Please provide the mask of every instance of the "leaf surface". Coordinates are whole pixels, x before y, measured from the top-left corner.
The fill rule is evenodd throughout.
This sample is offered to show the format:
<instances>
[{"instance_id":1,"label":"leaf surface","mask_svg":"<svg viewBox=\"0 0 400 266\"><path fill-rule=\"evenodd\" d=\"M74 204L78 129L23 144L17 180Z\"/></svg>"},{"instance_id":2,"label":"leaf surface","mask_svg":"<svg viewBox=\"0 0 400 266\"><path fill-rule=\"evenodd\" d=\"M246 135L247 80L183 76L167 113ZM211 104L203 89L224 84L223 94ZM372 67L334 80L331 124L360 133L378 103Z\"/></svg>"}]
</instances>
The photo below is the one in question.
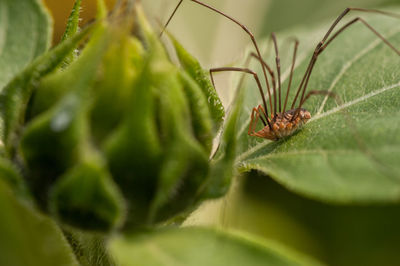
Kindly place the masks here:
<instances>
[{"instance_id":1,"label":"leaf surface","mask_svg":"<svg viewBox=\"0 0 400 266\"><path fill-rule=\"evenodd\" d=\"M0 220L0 264L12 266L25 265L33 266L72 265L77 265L76 259L61 232L53 221L31 210L31 206L24 205L16 199L11 190L3 181L0 181L0 205L1 209Z\"/></svg>"},{"instance_id":2,"label":"leaf surface","mask_svg":"<svg viewBox=\"0 0 400 266\"><path fill-rule=\"evenodd\" d=\"M261 99L254 81L249 78L245 84L246 92L241 119L241 128L238 133L239 143L239 152L236 162L240 171L258 170L268 175L289 189L312 198L338 203L368 203L397 202L400 198L400 57L363 25L356 23L337 37L320 56L310 80L308 90L328 90L334 92L343 102L338 106L332 98L321 96L312 96L303 107L310 111L313 117L303 128L289 138L275 142L248 136L247 131L249 125L251 108L261 104ZM311 56L313 49L327 31L329 23L319 28L289 32L285 35L296 33L300 38L299 54L295 71L293 86L288 101L290 105ZM392 43L396 47L400 47L400 35L399 20L379 15L369 15L362 14L363 18ZM283 69L283 93L286 89L293 46L286 45L286 50L282 49L281 54ZM275 64L270 50L267 57L268 63ZM253 64L251 68L256 69L259 64ZM398 8L391 11L400 13Z\"/></svg>"},{"instance_id":3,"label":"leaf surface","mask_svg":"<svg viewBox=\"0 0 400 266\"><path fill-rule=\"evenodd\" d=\"M196 265L247 265L251 266L256 265L272 265L276 266L283 265L320 265L316 262L278 246L277 244L251 238L248 235L228 233L212 229L198 228L181 228L179 229L168 229L132 238L127 237L114 239L111 243L110 249L118 264L127 266L134 265L144 265L149 266L164 265L162 266L172 265L176 266L183 265L189 266Z\"/></svg>"},{"instance_id":4,"label":"leaf surface","mask_svg":"<svg viewBox=\"0 0 400 266\"><path fill-rule=\"evenodd\" d=\"M35 58L47 50L50 44L51 36L51 20L48 14L38 0L5 0L0 2L0 67L2 70L0 73L0 90Z\"/></svg>"}]
</instances>

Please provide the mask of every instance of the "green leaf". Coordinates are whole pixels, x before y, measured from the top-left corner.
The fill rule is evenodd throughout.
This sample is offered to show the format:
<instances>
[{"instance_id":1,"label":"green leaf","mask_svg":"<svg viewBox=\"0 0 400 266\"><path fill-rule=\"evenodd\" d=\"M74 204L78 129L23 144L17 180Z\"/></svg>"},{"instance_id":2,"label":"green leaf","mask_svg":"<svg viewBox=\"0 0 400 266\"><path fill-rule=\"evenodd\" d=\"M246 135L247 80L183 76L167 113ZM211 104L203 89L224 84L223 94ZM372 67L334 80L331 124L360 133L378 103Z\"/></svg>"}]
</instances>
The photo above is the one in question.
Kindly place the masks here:
<instances>
[{"instance_id":1,"label":"green leaf","mask_svg":"<svg viewBox=\"0 0 400 266\"><path fill-rule=\"evenodd\" d=\"M50 44L52 31L51 26L51 20L49 15L41 3L41 1L35 0L4 0L0 2L0 66L1 70L0 75L0 90L15 77L14 76L27 66L31 61L48 49Z\"/></svg>"},{"instance_id":2,"label":"green leaf","mask_svg":"<svg viewBox=\"0 0 400 266\"><path fill-rule=\"evenodd\" d=\"M309 85L309 90L331 90L344 102L339 107L330 97L312 96L303 106L312 113L313 118L296 134L286 139L275 142L248 136L247 129L249 125L251 108L262 103L254 80L247 79L246 87L245 104L240 118L241 128L238 132L240 147L236 161L239 171L258 170L270 176L289 189L306 196L325 201L340 203L350 203L395 202L400 200L400 126L400 79L398 74L400 70L400 59L396 54L361 23L356 23L333 41L321 55L312 74ZM330 23L312 30L295 31L300 37L300 49L289 104L293 98L299 83L304 73L313 49L326 32ZM379 15L366 15L361 15L396 47L400 47L399 20ZM289 68L293 48L281 51L282 63L285 68ZM288 71L284 69L284 77L283 89L287 86ZM270 56L268 63L274 62ZM292 31L284 35L293 35ZM398 8L392 10L400 13Z\"/></svg>"},{"instance_id":3,"label":"green leaf","mask_svg":"<svg viewBox=\"0 0 400 266\"><path fill-rule=\"evenodd\" d=\"M223 121L225 114L224 108L220 99L219 98L217 93L210 81L208 73L205 72L196 58L195 58L188 52L184 48L171 34L168 34L169 38L171 39L180 62L183 68L198 84L206 97L208 105L210 112L215 124L215 129L218 130Z\"/></svg>"},{"instance_id":4,"label":"green leaf","mask_svg":"<svg viewBox=\"0 0 400 266\"><path fill-rule=\"evenodd\" d=\"M148 266L165 265L243 265L272 265L276 266L281 265L320 265L319 263L280 246L275 243L270 242L253 238L248 235L233 233L229 233L213 229L199 228L193 227L191 228L167 229L160 231L132 237L120 237L111 241L110 250L117 262L121 265L129 266L132 265L144 265Z\"/></svg>"},{"instance_id":5,"label":"green leaf","mask_svg":"<svg viewBox=\"0 0 400 266\"><path fill-rule=\"evenodd\" d=\"M61 232L52 220L39 214L28 206L17 201L10 189L4 182L0 180L0 206L1 210L0 219L0 264L11 266L27 265L31 266L76 265L78 264L69 246Z\"/></svg>"},{"instance_id":6,"label":"green leaf","mask_svg":"<svg viewBox=\"0 0 400 266\"><path fill-rule=\"evenodd\" d=\"M275 1L268 5L264 13L262 22L260 24L262 28L262 32L265 36L269 35L272 31L279 31L300 25L305 25L309 26L315 25L325 19L337 15L343 11L345 7L351 6L353 7L374 8L397 4L398 4L398 0L340 0L325 2L323 3L318 0L305 0L301 1L293 0L283 0L281 1ZM314 11L318 9L318 13Z\"/></svg>"}]
</instances>

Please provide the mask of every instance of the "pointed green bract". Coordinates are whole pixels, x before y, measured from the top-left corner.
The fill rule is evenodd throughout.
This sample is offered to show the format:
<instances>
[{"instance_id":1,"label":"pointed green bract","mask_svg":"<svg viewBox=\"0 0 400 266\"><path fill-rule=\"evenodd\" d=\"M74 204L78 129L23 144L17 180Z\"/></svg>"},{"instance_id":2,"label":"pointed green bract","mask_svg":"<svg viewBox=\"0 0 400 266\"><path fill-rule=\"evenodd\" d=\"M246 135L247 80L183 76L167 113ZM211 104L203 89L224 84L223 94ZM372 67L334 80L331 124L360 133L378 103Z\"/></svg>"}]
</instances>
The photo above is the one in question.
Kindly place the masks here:
<instances>
[{"instance_id":1,"label":"pointed green bract","mask_svg":"<svg viewBox=\"0 0 400 266\"><path fill-rule=\"evenodd\" d=\"M50 75L43 80L39 89L40 93L49 92L45 95L38 93L33 104L33 119L27 126L21 139L21 150L29 170L31 176L30 180L33 192L38 197L41 204L46 206L48 191L55 180L69 168L79 161L89 141L89 128L87 114L90 104L91 89L100 63L109 42L109 37L104 28L98 30L91 40L86 49L80 58L73 63L67 70Z\"/></svg>"},{"instance_id":2,"label":"pointed green bract","mask_svg":"<svg viewBox=\"0 0 400 266\"><path fill-rule=\"evenodd\" d=\"M244 88L238 88L233 103L234 103L230 111L227 119L223 128L222 137L221 135L218 149L211 162L210 174L201 191L201 197L206 198L216 198L225 195L229 189L233 177L235 173L234 165L235 163L235 157L237 150L238 143L237 142L237 133L240 129L239 124L240 113L243 107L244 92Z\"/></svg>"},{"instance_id":3,"label":"pointed green bract","mask_svg":"<svg viewBox=\"0 0 400 266\"><path fill-rule=\"evenodd\" d=\"M207 105L207 100L202 92L200 88L197 84L186 72L180 71L179 73L179 77L184 89L185 94L188 100L190 109L190 113L192 118L192 126L196 137L206 150L208 152L210 152L212 146L213 134L213 122L211 116L210 111Z\"/></svg>"},{"instance_id":4,"label":"pointed green bract","mask_svg":"<svg viewBox=\"0 0 400 266\"><path fill-rule=\"evenodd\" d=\"M32 105L31 116L33 117L38 115L44 111L49 109L65 95L70 92L73 92L79 94L86 94L82 97L89 97L90 89L93 84L106 49L110 42L107 38L112 38L112 33L104 25L100 25L94 32L90 42L87 45L77 61L72 64L66 69L62 71L58 71L42 79L38 88ZM87 100L85 98L81 100Z\"/></svg>"},{"instance_id":5,"label":"pointed green bract","mask_svg":"<svg viewBox=\"0 0 400 266\"><path fill-rule=\"evenodd\" d=\"M64 175L59 180L52 189L49 201L51 205L50 208L52 213L62 222L85 229L99 231L109 231L121 225L123 221L124 211L124 204L121 195L104 165L100 158L94 158L97 157L89 154L90 158L86 158L79 164L71 169Z\"/></svg>"},{"instance_id":6,"label":"pointed green bract","mask_svg":"<svg viewBox=\"0 0 400 266\"><path fill-rule=\"evenodd\" d=\"M140 74L140 70L143 59L139 56L142 48L133 38L128 35L129 30L120 33L116 35L115 40L110 46L104 57L102 64L99 70L102 74L97 78L94 86L93 105L90 112L91 128L94 140L97 144L102 145L103 141L111 134L113 129L119 125L124 118L124 114L130 110L131 106L130 101L132 97L133 83L134 79ZM131 55L135 55L138 57L133 59ZM137 65L132 61L136 60Z\"/></svg>"},{"instance_id":7,"label":"pointed green bract","mask_svg":"<svg viewBox=\"0 0 400 266\"><path fill-rule=\"evenodd\" d=\"M107 8L106 4L104 0L97 0L97 19L101 20L102 19L106 18L107 14Z\"/></svg>"},{"instance_id":8,"label":"pointed green bract","mask_svg":"<svg viewBox=\"0 0 400 266\"><path fill-rule=\"evenodd\" d=\"M14 148L17 135L17 131L22 125L27 107L28 102L40 78L52 71L63 62L70 52L74 50L83 38L92 30L94 25L92 25L70 39L64 42L35 60L21 73L16 76L0 93L0 136L2 143L1 150L6 149L9 153L13 153Z\"/></svg>"},{"instance_id":9,"label":"pointed green bract","mask_svg":"<svg viewBox=\"0 0 400 266\"><path fill-rule=\"evenodd\" d=\"M81 0L76 0L73 7L69 17L68 20L67 24L66 29L60 41L64 41L70 38L74 35L79 31L80 14L81 8ZM70 55L65 58L63 66L64 67L70 64L77 56L77 49L74 49L70 54Z\"/></svg>"},{"instance_id":10,"label":"pointed green bract","mask_svg":"<svg viewBox=\"0 0 400 266\"><path fill-rule=\"evenodd\" d=\"M76 0L74 4L73 8L68 19L66 29L62 37L62 41L63 41L70 38L75 34L78 32L79 28L80 12L81 8L81 4L82 0Z\"/></svg>"},{"instance_id":11,"label":"pointed green bract","mask_svg":"<svg viewBox=\"0 0 400 266\"><path fill-rule=\"evenodd\" d=\"M113 177L130 203L127 223L136 225L145 223L147 220L149 205L154 194L157 178L159 171L160 158L162 152L155 118L156 114L155 105L153 97L153 90L150 84L151 79L149 61L146 61L142 70L138 74L138 79L133 83L128 83L126 89L132 90L129 100L129 106L126 111L120 124L104 143L104 149Z\"/></svg>"},{"instance_id":12,"label":"pointed green bract","mask_svg":"<svg viewBox=\"0 0 400 266\"><path fill-rule=\"evenodd\" d=\"M215 89L211 83L208 75L201 66L197 59L187 52L181 44L170 34L168 35L171 39L180 62L185 71L196 81L202 90L207 100L208 106L215 125L215 129L218 130L223 120L225 113L222 103L217 94Z\"/></svg>"}]
</instances>

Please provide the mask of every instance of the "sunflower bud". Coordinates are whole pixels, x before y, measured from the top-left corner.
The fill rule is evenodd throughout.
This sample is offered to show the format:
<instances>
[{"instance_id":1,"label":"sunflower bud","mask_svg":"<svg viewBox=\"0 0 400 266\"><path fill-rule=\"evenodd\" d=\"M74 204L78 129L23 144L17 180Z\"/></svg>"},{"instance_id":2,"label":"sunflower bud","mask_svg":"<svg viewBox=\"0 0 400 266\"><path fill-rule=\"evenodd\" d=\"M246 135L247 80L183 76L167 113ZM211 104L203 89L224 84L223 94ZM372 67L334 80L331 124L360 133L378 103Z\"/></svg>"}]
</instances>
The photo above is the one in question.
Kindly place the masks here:
<instances>
[{"instance_id":1,"label":"sunflower bud","mask_svg":"<svg viewBox=\"0 0 400 266\"><path fill-rule=\"evenodd\" d=\"M176 220L183 217L203 200L208 197L209 191L221 191L216 187L211 190L210 185L220 186L215 180L215 167L209 163L212 142L224 114L221 104L208 80L206 89L204 72L197 78L192 76L197 72L179 68L171 62L163 45L148 23L140 7L136 6L135 16L111 17L97 26L88 43L79 56L62 69L57 70L41 79L35 95L31 100L27 121L20 143L20 154L25 166L30 187L39 205L52 214L61 222L85 229L107 231L120 227L130 231ZM133 25L138 28L133 29L138 35L131 35Z\"/></svg>"}]
</instances>

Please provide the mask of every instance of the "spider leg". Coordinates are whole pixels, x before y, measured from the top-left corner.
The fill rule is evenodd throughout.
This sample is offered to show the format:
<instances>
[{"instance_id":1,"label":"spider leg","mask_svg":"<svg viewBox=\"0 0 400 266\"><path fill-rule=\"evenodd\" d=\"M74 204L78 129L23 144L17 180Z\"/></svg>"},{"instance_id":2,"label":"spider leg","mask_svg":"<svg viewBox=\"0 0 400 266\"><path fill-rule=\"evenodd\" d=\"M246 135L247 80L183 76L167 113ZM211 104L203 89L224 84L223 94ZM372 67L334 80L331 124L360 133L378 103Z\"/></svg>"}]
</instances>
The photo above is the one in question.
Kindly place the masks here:
<instances>
[{"instance_id":1,"label":"spider leg","mask_svg":"<svg viewBox=\"0 0 400 266\"><path fill-rule=\"evenodd\" d=\"M370 13L375 13L389 16L397 18L400 18L399 14L372 9L352 8L346 8L338 17L333 23L323 38L318 44L315 49L306 71L299 86L291 108L293 109L298 97L301 91L300 106L299 104L299 109L304 102L305 93L311 73L319 56L332 41L341 33L350 26L354 24L355 22L360 21L387 45L399 55L400 55L400 50L396 49L389 41L380 34L370 25L366 21L359 17L356 18L347 23L334 33L330 39L329 37L332 32L337 25L343 18L346 15L351 11L358 11Z\"/></svg>"},{"instance_id":2,"label":"spider leg","mask_svg":"<svg viewBox=\"0 0 400 266\"><path fill-rule=\"evenodd\" d=\"M288 39L289 41L293 41L294 43L294 49L292 62L288 85L282 113L284 113L285 112L288 98L292 82L293 75L297 52L298 47L299 43L298 39L294 37ZM246 61L246 65L248 65L249 61L249 59L254 58L262 62L270 74L274 93L276 90L276 85L275 76L273 71L269 65L261 58L259 58L257 54L253 52L251 53L250 53L249 57ZM272 107L271 105L271 109L272 111Z\"/></svg>"},{"instance_id":3,"label":"spider leg","mask_svg":"<svg viewBox=\"0 0 400 266\"><path fill-rule=\"evenodd\" d=\"M169 24L176 12L180 6L182 4L183 0L180 0L179 2L173 11L166 23L162 29L162 30L159 35L161 37L163 34L165 30Z\"/></svg>"},{"instance_id":4,"label":"spider leg","mask_svg":"<svg viewBox=\"0 0 400 266\"><path fill-rule=\"evenodd\" d=\"M259 115L259 114L257 110L258 109L254 107L252 110L251 116L251 120L249 124L248 135L253 136L254 136L255 131L255 127L257 123ZM256 113L256 117L255 119L255 115Z\"/></svg>"},{"instance_id":5,"label":"spider leg","mask_svg":"<svg viewBox=\"0 0 400 266\"><path fill-rule=\"evenodd\" d=\"M263 93L262 87L257 74L249 69L245 68L229 67L224 67L220 68L214 68L210 69L210 75L212 83L215 89L214 77L213 79L213 73L217 72L230 71L242 72L250 74L252 74L256 82L259 89L259 91L262 97L263 102L265 109L263 109L263 114L265 117L267 124L266 122L265 126L268 124L269 127L272 128L270 123L268 119L268 110L267 110L265 97ZM265 123L264 119L263 122Z\"/></svg>"},{"instance_id":6,"label":"spider leg","mask_svg":"<svg viewBox=\"0 0 400 266\"><path fill-rule=\"evenodd\" d=\"M261 112L264 112L263 108L260 104L257 108L255 107L252 109L251 120L249 124L248 135L253 136L259 136L255 131L258 121L259 117L262 121L262 115L261 117L260 111L261 109ZM263 121L264 125L266 124Z\"/></svg>"},{"instance_id":7,"label":"spider leg","mask_svg":"<svg viewBox=\"0 0 400 266\"><path fill-rule=\"evenodd\" d=\"M253 33L244 25L232 17L228 15L209 5L197 0L190 0L190 1L202 6L206 8L223 16L242 28L250 38L254 46L258 56L261 58L261 54ZM265 66L261 63L261 67L263 71L263 75L265 80L266 85L269 98L270 104L272 107L271 96L270 87L266 72ZM160 35L162 34L176 12L179 7L183 1L184 0L180 0L164 27Z\"/></svg>"},{"instance_id":8,"label":"spider leg","mask_svg":"<svg viewBox=\"0 0 400 266\"><path fill-rule=\"evenodd\" d=\"M292 81L294 68L296 60L297 51L299 43L299 42L295 37L294 40L294 49L292 63L289 77L289 81L287 89L287 91L286 95L283 109L282 113L285 113L287 102Z\"/></svg>"},{"instance_id":9,"label":"spider leg","mask_svg":"<svg viewBox=\"0 0 400 266\"><path fill-rule=\"evenodd\" d=\"M309 98L313 95L325 95L334 98L337 104L340 105L342 103L339 97L334 93L330 91L326 90L312 90L307 93L307 94L304 98L302 104Z\"/></svg>"},{"instance_id":10,"label":"spider leg","mask_svg":"<svg viewBox=\"0 0 400 266\"><path fill-rule=\"evenodd\" d=\"M277 42L275 33L272 32L271 34L271 38L272 38L275 50L275 55L276 67L278 79L278 90L279 96L278 94L279 100L278 98L279 104L279 112L281 112L281 73L280 60ZM276 91L274 91L274 114L276 117L276 109L277 105L276 100Z\"/></svg>"},{"instance_id":11,"label":"spider leg","mask_svg":"<svg viewBox=\"0 0 400 266\"><path fill-rule=\"evenodd\" d=\"M271 80L273 91L274 96L276 91L276 86L275 75L271 67L261 58L255 53L253 52L252 51L249 55L248 59L246 61L246 65L248 65L250 60L251 59L255 58L257 60L262 63L267 70L270 76L271 76ZM272 102L270 100L270 103L271 113L273 109L272 105Z\"/></svg>"}]
</instances>

